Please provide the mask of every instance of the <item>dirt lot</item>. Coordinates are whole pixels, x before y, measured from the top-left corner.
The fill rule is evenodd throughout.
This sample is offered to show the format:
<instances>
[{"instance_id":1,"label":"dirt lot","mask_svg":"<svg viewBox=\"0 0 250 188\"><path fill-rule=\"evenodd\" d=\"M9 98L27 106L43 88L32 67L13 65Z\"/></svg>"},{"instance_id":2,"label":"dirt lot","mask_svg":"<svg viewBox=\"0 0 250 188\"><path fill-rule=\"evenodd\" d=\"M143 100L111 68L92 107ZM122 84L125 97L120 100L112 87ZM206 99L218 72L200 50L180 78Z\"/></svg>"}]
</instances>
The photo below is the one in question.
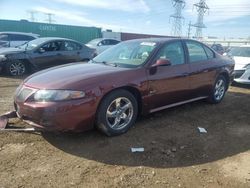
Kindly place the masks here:
<instances>
[{"instance_id":1,"label":"dirt lot","mask_svg":"<svg viewBox=\"0 0 250 188\"><path fill-rule=\"evenodd\" d=\"M202 101L170 109L140 118L134 127L128 133L118 137L108 138L96 131L92 131L80 134L50 134L12 133L0 132L0 187L123 187L238 187L250 187L250 88L230 87L223 103L216 105L211 105ZM0 114L12 109L12 100L13 94L21 79L6 78L0 77ZM145 153L131 153L130 147L145 147ZM208 134L200 134L197 130L198 125L208 130ZM17 119L11 123L22 124Z\"/></svg>"}]
</instances>

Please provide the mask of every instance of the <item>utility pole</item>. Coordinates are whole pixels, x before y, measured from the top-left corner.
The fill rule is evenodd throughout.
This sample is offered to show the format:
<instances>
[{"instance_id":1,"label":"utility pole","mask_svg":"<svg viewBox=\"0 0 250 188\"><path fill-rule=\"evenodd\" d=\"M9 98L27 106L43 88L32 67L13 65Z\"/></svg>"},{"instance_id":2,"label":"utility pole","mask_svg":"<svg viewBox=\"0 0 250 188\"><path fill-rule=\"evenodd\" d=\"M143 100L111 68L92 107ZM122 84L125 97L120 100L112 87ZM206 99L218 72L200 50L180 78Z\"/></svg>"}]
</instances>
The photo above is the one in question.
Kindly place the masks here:
<instances>
[{"instance_id":1,"label":"utility pole","mask_svg":"<svg viewBox=\"0 0 250 188\"><path fill-rule=\"evenodd\" d=\"M188 38L190 38L191 32L191 27L192 25L190 20L188 27L188 31L187 35L188 33Z\"/></svg>"},{"instance_id":2,"label":"utility pole","mask_svg":"<svg viewBox=\"0 0 250 188\"><path fill-rule=\"evenodd\" d=\"M38 12L36 11L31 10L26 12L30 15L30 20L31 22L35 22L36 21L35 16L35 14Z\"/></svg>"},{"instance_id":3,"label":"utility pole","mask_svg":"<svg viewBox=\"0 0 250 188\"><path fill-rule=\"evenodd\" d=\"M196 30L195 37L200 40L202 39L202 29L207 27L203 24L203 19L205 14L209 9L208 5L206 4L205 0L200 0L199 3L194 4L194 6L195 6L198 13L197 22L193 25L192 26L196 27Z\"/></svg>"},{"instance_id":4,"label":"utility pole","mask_svg":"<svg viewBox=\"0 0 250 188\"><path fill-rule=\"evenodd\" d=\"M170 17L171 18L173 18L172 24L171 35L180 37L182 34L182 28L184 17L182 15L182 10L185 6L185 0L172 0L173 6L175 9L174 15L173 13Z\"/></svg>"},{"instance_id":5,"label":"utility pole","mask_svg":"<svg viewBox=\"0 0 250 188\"><path fill-rule=\"evenodd\" d=\"M54 21L52 17L55 15L51 13L45 13L43 14L47 15L48 19L44 20L46 21L50 24L54 22L55 22L55 19Z\"/></svg>"}]
</instances>

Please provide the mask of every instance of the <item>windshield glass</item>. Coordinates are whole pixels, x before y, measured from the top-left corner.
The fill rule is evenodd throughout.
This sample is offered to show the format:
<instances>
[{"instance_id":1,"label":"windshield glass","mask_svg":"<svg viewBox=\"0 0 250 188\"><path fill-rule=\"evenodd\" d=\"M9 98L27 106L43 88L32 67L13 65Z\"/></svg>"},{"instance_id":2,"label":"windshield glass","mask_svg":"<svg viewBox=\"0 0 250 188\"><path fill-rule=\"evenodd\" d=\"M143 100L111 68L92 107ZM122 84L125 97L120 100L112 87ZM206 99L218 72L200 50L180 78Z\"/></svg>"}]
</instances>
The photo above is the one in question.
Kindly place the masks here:
<instances>
[{"instance_id":1,"label":"windshield glass","mask_svg":"<svg viewBox=\"0 0 250 188\"><path fill-rule=\"evenodd\" d=\"M246 57L250 57L250 47L234 47L230 50L229 54L232 56L237 56Z\"/></svg>"},{"instance_id":2,"label":"windshield glass","mask_svg":"<svg viewBox=\"0 0 250 188\"><path fill-rule=\"evenodd\" d=\"M124 42L117 45L105 51L93 59L96 62L104 63L109 64L114 64L118 66L126 67L130 68L137 67L143 64L149 56L156 46L156 43L154 42L131 41L129 42Z\"/></svg>"},{"instance_id":3,"label":"windshield glass","mask_svg":"<svg viewBox=\"0 0 250 188\"><path fill-rule=\"evenodd\" d=\"M47 39L42 38L38 38L38 39L33 40L26 43L20 46L18 46L18 48L22 48L28 50L33 50L34 49L46 41Z\"/></svg>"}]
</instances>

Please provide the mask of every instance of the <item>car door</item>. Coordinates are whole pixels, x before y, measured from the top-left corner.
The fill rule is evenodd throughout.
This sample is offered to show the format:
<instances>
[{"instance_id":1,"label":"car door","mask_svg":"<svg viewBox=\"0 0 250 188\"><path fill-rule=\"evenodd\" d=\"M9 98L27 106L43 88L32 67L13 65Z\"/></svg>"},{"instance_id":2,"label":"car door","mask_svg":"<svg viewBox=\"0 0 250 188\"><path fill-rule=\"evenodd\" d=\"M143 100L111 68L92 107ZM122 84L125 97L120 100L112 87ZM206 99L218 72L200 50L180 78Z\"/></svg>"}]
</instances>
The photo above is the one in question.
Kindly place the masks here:
<instances>
[{"instance_id":1,"label":"car door","mask_svg":"<svg viewBox=\"0 0 250 188\"><path fill-rule=\"evenodd\" d=\"M149 100L151 112L153 112L164 108L172 104L187 100L189 97L189 81L188 76L189 70L189 66L186 61L185 51L184 51L182 41L174 41L176 42L167 43L160 49L154 60L155 63L159 59L167 59L171 62L171 66L164 66L152 67L149 69L148 76L149 86L150 100Z\"/></svg>"},{"instance_id":2,"label":"car door","mask_svg":"<svg viewBox=\"0 0 250 188\"><path fill-rule=\"evenodd\" d=\"M71 41L63 41L61 49L63 58L63 61L60 61L60 65L61 64L76 62L81 61L81 52L82 46L79 44L75 42Z\"/></svg>"},{"instance_id":3,"label":"car door","mask_svg":"<svg viewBox=\"0 0 250 188\"><path fill-rule=\"evenodd\" d=\"M190 84L191 94L193 98L198 97L207 96L211 87L211 84L213 84L216 74L216 64L215 55L213 51L203 44L199 42L190 40L185 41L185 42L187 50L190 67L190 76L189 74Z\"/></svg>"},{"instance_id":4,"label":"car door","mask_svg":"<svg viewBox=\"0 0 250 188\"><path fill-rule=\"evenodd\" d=\"M64 61L62 54L62 51L60 50L62 42L63 41L51 41L43 44L34 51L32 55L31 60L35 66L36 65L39 68L46 68L54 66L59 65L61 61Z\"/></svg>"}]
</instances>

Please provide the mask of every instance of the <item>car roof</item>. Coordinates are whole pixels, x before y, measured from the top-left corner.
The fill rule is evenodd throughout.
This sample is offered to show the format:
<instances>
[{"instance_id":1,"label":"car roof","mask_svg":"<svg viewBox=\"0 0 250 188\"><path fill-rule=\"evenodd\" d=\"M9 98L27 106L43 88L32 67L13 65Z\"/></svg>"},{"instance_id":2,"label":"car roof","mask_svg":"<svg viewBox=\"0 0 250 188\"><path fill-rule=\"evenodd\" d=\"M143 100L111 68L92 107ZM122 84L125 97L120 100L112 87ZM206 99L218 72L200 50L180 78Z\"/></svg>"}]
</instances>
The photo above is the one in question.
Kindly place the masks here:
<instances>
[{"instance_id":1,"label":"car roof","mask_svg":"<svg viewBox=\"0 0 250 188\"><path fill-rule=\"evenodd\" d=\"M250 47L250 44L246 44L248 45L242 45L239 47Z\"/></svg>"},{"instance_id":2,"label":"car roof","mask_svg":"<svg viewBox=\"0 0 250 188\"><path fill-rule=\"evenodd\" d=\"M15 34L26 35L35 37L39 37L40 35L33 33L19 32L11 32L7 31L5 32L0 32L0 34Z\"/></svg>"},{"instance_id":3,"label":"car roof","mask_svg":"<svg viewBox=\"0 0 250 188\"><path fill-rule=\"evenodd\" d=\"M160 43L164 43L169 41L182 40L188 40L195 41L199 42L199 41L191 39L183 38L176 37L168 38L160 37L162 38L149 38L135 39L124 41L125 42L133 41L144 42L151 42Z\"/></svg>"},{"instance_id":4,"label":"car roof","mask_svg":"<svg viewBox=\"0 0 250 188\"><path fill-rule=\"evenodd\" d=\"M54 37L41 37L38 39L42 40L47 41L60 40L71 41L79 43L80 42L70 39L66 38Z\"/></svg>"}]
</instances>

